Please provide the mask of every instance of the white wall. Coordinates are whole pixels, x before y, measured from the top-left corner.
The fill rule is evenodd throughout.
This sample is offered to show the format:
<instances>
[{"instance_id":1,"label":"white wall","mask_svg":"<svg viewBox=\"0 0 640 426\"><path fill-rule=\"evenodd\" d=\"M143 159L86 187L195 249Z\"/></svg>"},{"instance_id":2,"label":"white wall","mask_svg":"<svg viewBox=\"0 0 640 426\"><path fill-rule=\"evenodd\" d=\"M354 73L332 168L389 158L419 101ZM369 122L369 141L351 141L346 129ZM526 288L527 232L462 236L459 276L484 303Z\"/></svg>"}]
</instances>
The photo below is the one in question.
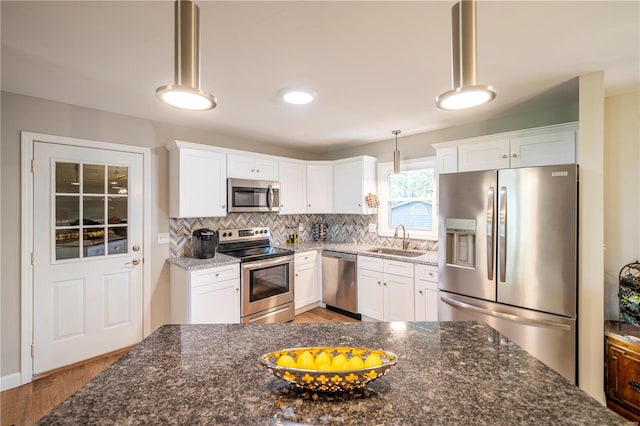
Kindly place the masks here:
<instances>
[{"instance_id":1,"label":"white wall","mask_svg":"<svg viewBox=\"0 0 640 426\"><path fill-rule=\"evenodd\" d=\"M632 93L606 98L605 103L604 193L604 241L605 245L604 260L605 284L605 319L618 320L618 275L621 268L628 263L640 261L640 92L636 91Z\"/></svg>"}]
</instances>

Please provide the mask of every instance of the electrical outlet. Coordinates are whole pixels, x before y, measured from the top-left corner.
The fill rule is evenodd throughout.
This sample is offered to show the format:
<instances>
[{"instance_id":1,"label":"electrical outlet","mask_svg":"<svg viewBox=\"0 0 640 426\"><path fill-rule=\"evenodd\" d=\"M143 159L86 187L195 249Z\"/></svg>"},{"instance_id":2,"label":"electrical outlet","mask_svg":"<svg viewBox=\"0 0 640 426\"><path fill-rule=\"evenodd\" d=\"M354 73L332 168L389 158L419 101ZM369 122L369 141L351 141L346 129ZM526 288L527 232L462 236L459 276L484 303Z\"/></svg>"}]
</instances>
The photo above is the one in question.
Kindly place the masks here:
<instances>
[{"instance_id":1,"label":"electrical outlet","mask_svg":"<svg viewBox=\"0 0 640 426\"><path fill-rule=\"evenodd\" d=\"M299 223L298 227L298 231L302 232L304 229L303 223Z\"/></svg>"},{"instance_id":2,"label":"electrical outlet","mask_svg":"<svg viewBox=\"0 0 640 426\"><path fill-rule=\"evenodd\" d=\"M377 231L377 224L375 223L370 223L368 226L368 231L371 233L376 233Z\"/></svg>"},{"instance_id":3,"label":"electrical outlet","mask_svg":"<svg viewBox=\"0 0 640 426\"><path fill-rule=\"evenodd\" d=\"M170 242L170 237L169 233L158 233L157 236L157 243L160 244L166 244Z\"/></svg>"}]
</instances>

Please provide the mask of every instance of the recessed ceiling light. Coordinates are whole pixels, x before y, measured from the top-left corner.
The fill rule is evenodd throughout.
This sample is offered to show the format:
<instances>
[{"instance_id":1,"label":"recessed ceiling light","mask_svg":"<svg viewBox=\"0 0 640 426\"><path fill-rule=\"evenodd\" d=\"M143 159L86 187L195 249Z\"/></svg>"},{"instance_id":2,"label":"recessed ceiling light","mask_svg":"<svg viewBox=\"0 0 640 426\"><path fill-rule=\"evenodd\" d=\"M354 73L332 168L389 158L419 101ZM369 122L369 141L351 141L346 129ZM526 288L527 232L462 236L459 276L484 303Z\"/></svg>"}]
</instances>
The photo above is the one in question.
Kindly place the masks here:
<instances>
[{"instance_id":1,"label":"recessed ceiling light","mask_svg":"<svg viewBox=\"0 0 640 426\"><path fill-rule=\"evenodd\" d=\"M308 104L314 99L314 95L308 92L303 91L299 90L288 91L283 93L282 97L284 101L290 104L301 105Z\"/></svg>"}]
</instances>

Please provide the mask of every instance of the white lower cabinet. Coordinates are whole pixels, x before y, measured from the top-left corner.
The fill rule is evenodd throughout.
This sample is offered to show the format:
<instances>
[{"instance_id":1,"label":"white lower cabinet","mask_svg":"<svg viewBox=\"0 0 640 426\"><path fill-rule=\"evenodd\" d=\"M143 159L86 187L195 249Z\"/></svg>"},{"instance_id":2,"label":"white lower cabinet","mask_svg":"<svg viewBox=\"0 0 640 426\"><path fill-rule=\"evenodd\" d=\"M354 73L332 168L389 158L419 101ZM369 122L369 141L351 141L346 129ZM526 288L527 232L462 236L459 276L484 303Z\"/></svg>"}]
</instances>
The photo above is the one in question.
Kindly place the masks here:
<instances>
[{"instance_id":1,"label":"white lower cabinet","mask_svg":"<svg viewBox=\"0 0 640 426\"><path fill-rule=\"evenodd\" d=\"M424 265L415 265L415 321L438 321L438 275L436 266Z\"/></svg>"},{"instance_id":2,"label":"white lower cabinet","mask_svg":"<svg viewBox=\"0 0 640 426\"><path fill-rule=\"evenodd\" d=\"M233 323L240 323L240 284L239 263L212 268L190 271L171 264L171 322L175 324Z\"/></svg>"},{"instance_id":3,"label":"white lower cabinet","mask_svg":"<svg viewBox=\"0 0 640 426\"><path fill-rule=\"evenodd\" d=\"M362 256L358 256L358 307L359 313L368 318L383 321L414 321L414 267L413 263Z\"/></svg>"},{"instance_id":4,"label":"white lower cabinet","mask_svg":"<svg viewBox=\"0 0 640 426\"><path fill-rule=\"evenodd\" d=\"M320 267L319 260L321 258L316 251L310 251L308 252L296 253L294 259L294 304L297 315L316 306L320 300L320 280L319 273Z\"/></svg>"}]
</instances>

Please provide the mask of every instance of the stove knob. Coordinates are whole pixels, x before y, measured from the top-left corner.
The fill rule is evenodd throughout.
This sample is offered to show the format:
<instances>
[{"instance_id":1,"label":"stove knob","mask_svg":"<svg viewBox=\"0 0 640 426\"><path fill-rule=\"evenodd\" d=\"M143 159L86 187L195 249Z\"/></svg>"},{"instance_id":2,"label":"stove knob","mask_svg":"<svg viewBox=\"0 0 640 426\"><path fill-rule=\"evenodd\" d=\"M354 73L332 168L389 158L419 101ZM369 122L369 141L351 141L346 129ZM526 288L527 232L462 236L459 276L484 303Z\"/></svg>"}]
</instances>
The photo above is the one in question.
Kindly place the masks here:
<instances>
[{"instance_id":1,"label":"stove knob","mask_svg":"<svg viewBox=\"0 0 640 426\"><path fill-rule=\"evenodd\" d=\"M222 234L222 237L226 237L227 235L226 231L225 233Z\"/></svg>"},{"instance_id":2,"label":"stove knob","mask_svg":"<svg viewBox=\"0 0 640 426\"><path fill-rule=\"evenodd\" d=\"M233 232L229 232L228 235L230 238L233 234Z\"/></svg>"}]
</instances>

